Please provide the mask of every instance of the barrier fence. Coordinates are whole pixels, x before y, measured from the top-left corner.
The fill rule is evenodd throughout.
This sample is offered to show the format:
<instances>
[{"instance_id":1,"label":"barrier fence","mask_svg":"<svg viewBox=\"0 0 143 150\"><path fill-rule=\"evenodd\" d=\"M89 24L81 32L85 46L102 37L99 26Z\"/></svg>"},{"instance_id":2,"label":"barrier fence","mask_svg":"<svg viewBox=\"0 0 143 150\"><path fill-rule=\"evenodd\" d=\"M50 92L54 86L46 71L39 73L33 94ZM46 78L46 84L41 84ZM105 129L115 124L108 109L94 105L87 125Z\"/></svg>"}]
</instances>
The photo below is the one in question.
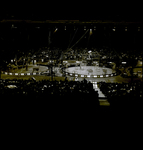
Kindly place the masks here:
<instances>
[{"instance_id":1,"label":"barrier fence","mask_svg":"<svg viewBox=\"0 0 143 150\"><path fill-rule=\"evenodd\" d=\"M72 73L64 72L63 70L63 73L72 77L77 77L90 78L90 77L93 78L104 78L111 77L119 75L118 73L107 74L101 75L85 75ZM30 76L37 75L41 75L41 72L33 73L11 73L2 71L1 73L7 75L23 76L29 76L32 75Z\"/></svg>"},{"instance_id":2,"label":"barrier fence","mask_svg":"<svg viewBox=\"0 0 143 150\"><path fill-rule=\"evenodd\" d=\"M33 75L41 75L41 72L33 73L11 73L2 71L1 73L6 75L10 75L21 76L25 76L30 75L28 76Z\"/></svg>"},{"instance_id":3,"label":"barrier fence","mask_svg":"<svg viewBox=\"0 0 143 150\"><path fill-rule=\"evenodd\" d=\"M119 73L106 74L102 75L84 75L80 74L70 73L62 71L64 72L62 73L66 73L65 74L70 76L73 77L77 77L90 78L104 78L111 77L119 75Z\"/></svg>"}]
</instances>

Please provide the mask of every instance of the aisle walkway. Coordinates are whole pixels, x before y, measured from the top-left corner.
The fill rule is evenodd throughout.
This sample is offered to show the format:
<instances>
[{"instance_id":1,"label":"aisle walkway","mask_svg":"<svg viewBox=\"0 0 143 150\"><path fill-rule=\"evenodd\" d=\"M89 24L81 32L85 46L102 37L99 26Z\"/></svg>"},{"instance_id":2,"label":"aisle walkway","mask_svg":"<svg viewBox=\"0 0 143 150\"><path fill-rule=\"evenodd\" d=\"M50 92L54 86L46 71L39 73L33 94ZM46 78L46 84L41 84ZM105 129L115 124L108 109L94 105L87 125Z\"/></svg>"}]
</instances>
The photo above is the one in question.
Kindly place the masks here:
<instances>
[{"instance_id":1,"label":"aisle walkway","mask_svg":"<svg viewBox=\"0 0 143 150\"><path fill-rule=\"evenodd\" d=\"M105 96L98 87L97 84L98 83L93 81L91 82L93 85L93 89L94 87L95 91L98 91L99 97L104 98L105 98Z\"/></svg>"},{"instance_id":2,"label":"aisle walkway","mask_svg":"<svg viewBox=\"0 0 143 150\"><path fill-rule=\"evenodd\" d=\"M94 87L95 91L98 91L99 96L99 100L100 106L110 106L110 104L105 96L102 92L98 87L97 82L91 81L92 85L93 83L93 89Z\"/></svg>"}]
</instances>

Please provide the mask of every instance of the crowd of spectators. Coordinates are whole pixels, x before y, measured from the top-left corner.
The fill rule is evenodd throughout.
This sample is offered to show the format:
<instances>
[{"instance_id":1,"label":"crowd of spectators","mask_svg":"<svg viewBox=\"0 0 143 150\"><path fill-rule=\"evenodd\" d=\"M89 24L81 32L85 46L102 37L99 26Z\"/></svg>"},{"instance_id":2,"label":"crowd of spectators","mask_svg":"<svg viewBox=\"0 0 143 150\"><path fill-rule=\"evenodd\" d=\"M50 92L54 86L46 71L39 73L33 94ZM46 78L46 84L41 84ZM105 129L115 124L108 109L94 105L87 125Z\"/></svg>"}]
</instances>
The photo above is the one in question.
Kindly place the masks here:
<instances>
[{"instance_id":1,"label":"crowd of spectators","mask_svg":"<svg viewBox=\"0 0 143 150\"><path fill-rule=\"evenodd\" d=\"M109 100L111 106L118 106L120 109L124 107L125 108L130 107L132 109L138 108L137 109L141 106L142 106L143 102L142 100L143 96L143 92L142 91L143 87L143 83L140 81L133 81L135 82L125 83L110 83L102 82L98 83L99 87L102 92L108 99L108 102Z\"/></svg>"},{"instance_id":2,"label":"crowd of spectators","mask_svg":"<svg viewBox=\"0 0 143 150\"><path fill-rule=\"evenodd\" d=\"M87 65L95 65L98 60L98 62L100 67L104 67L111 68L117 72L120 72L120 75L123 77L129 77L133 76L136 77L139 75L133 73L131 69L132 68L136 67L139 61L143 61L142 60L143 53L142 50L128 50L120 49L122 50L112 48L112 49L107 47L105 48L93 48L89 49L85 48L77 48L69 49L63 53L63 60L74 60L85 61Z\"/></svg>"},{"instance_id":3,"label":"crowd of spectators","mask_svg":"<svg viewBox=\"0 0 143 150\"><path fill-rule=\"evenodd\" d=\"M33 58L37 59L52 60L56 60L60 58L62 50L58 48L48 49L47 48L45 49L42 50L42 49L36 53L35 54L34 56L33 54Z\"/></svg>"},{"instance_id":4,"label":"crowd of spectators","mask_svg":"<svg viewBox=\"0 0 143 150\"><path fill-rule=\"evenodd\" d=\"M16 101L24 103L27 102L27 104L31 103L36 104L36 103L44 105L54 104L55 105L64 106L68 107L66 105L75 107L77 106L84 105L84 106L89 104L89 105L93 106L93 103L95 107L99 105L98 98L98 92L93 89L93 84L84 80L80 82L70 81L69 81L65 79L65 81L54 81L44 80L38 81L30 79L28 80L15 80L17 79L11 80L7 79L5 80L0 80L0 97L2 97L3 101L8 101L8 100L12 102Z\"/></svg>"},{"instance_id":5,"label":"crowd of spectators","mask_svg":"<svg viewBox=\"0 0 143 150\"><path fill-rule=\"evenodd\" d=\"M138 61L136 60L141 60L143 53L141 50L134 51L132 50L121 50L121 49L119 50L107 48L93 48L89 49L85 48L76 48L74 49L69 49L66 51L65 52L63 56L63 59L75 59L75 60L80 59L82 59L80 60L89 58L96 59L100 58L101 63L102 62L106 60L106 62L115 62L120 65L122 61L123 62L128 62L130 66L132 61L133 64L133 60L135 64Z\"/></svg>"},{"instance_id":6,"label":"crowd of spectators","mask_svg":"<svg viewBox=\"0 0 143 150\"><path fill-rule=\"evenodd\" d=\"M93 49L81 48L77 48L73 49L68 49L64 52L63 57L64 60L85 60L90 59L93 58L91 59L96 58L101 56L99 54L98 51L95 50L97 49Z\"/></svg>"}]
</instances>

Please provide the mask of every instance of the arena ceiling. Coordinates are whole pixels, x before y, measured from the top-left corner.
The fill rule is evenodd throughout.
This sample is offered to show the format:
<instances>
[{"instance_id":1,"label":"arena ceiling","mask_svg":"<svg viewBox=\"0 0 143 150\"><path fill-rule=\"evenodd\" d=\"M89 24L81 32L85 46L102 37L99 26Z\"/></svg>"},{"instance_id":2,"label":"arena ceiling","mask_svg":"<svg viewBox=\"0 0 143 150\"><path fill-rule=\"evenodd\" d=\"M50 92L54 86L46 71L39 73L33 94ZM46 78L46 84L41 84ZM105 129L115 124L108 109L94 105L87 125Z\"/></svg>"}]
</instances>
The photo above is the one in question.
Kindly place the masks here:
<instances>
[{"instance_id":1,"label":"arena ceiling","mask_svg":"<svg viewBox=\"0 0 143 150\"><path fill-rule=\"evenodd\" d=\"M139 8L139 4L137 5L137 9L135 9L135 2L132 6L134 7L132 7L127 3L126 7L125 5L125 1L122 5L122 3L118 4L114 2L115 3L103 2L94 4L89 2L81 2L86 4L80 4L82 3L77 4L69 1L68 3L64 1L63 5L62 2L48 2L44 7L44 4L40 4L39 1L36 8L34 3L30 8L29 4L26 4L26 6L23 4L20 5L18 4L13 7L12 8L13 4L8 6L6 5L0 9L0 22L12 21L12 22L16 21L22 22L20 21L24 21L27 23L79 23L94 23L92 22L99 23L132 23L141 22L143 21L142 12L142 8Z\"/></svg>"}]
</instances>

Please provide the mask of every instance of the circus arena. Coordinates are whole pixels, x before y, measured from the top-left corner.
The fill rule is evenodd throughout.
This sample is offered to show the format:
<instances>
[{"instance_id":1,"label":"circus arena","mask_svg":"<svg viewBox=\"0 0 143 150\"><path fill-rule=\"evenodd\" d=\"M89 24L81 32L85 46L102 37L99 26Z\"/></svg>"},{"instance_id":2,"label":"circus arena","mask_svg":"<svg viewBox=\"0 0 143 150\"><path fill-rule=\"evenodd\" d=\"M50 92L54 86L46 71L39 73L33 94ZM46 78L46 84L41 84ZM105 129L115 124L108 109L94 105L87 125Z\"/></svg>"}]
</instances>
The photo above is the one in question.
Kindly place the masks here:
<instances>
[{"instance_id":1,"label":"circus arena","mask_svg":"<svg viewBox=\"0 0 143 150\"><path fill-rule=\"evenodd\" d=\"M74 107L74 113L80 112L93 114L97 111L104 112L112 112L121 113L129 111L132 112L132 107L141 112L142 101L141 101L143 94L142 92L143 86L142 82L143 76L142 68L143 70L143 54L141 40L143 29L142 25L138 23L133 24L129 22L125 24L120 21L116 27L115 22L106 23L94 21L86 22L75 20L63 21L63 20L39 22L20 21L0 21L1 31L1 40L3 44L1 46L0 66L1 70L0 77L0 95L3 96L10 101L9 108L12 104L16 106L22 101L21 108L27 107L27 104L34 109L38 108L42 111L54 109L64 113L65 111L71 113Z\"/></svg>"}]
</instances>

